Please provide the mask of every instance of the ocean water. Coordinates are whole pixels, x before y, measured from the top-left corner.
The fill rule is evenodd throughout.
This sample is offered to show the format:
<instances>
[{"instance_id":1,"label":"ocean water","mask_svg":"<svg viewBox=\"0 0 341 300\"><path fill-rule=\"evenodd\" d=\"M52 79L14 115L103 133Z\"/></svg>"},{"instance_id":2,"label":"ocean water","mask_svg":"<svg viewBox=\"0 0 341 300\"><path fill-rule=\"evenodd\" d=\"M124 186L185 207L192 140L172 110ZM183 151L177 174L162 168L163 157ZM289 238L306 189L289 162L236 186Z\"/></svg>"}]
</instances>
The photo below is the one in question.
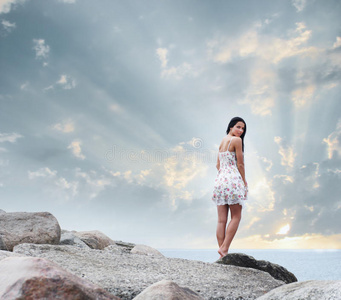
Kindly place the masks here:
<instances>
[{"instance_id":1,"label":"ocean water","mask_svg":"<svg viewBox=\"0 0 341 300\"><path fill-rule=\"evenodd\" d=\"M298 281L315 280L341 280L341 250L336 249L324 250L284 250L262 249L234 249L229 251L232 253L243 253L252 256L258 260L266 260L281 265L291 272L297 277ZM192 260L197 260L205 262L215 262L219 257L217 250L187 249L159 249L160 252L167 257L174 258L180 258Z\"/></svg>"}]
</instances>

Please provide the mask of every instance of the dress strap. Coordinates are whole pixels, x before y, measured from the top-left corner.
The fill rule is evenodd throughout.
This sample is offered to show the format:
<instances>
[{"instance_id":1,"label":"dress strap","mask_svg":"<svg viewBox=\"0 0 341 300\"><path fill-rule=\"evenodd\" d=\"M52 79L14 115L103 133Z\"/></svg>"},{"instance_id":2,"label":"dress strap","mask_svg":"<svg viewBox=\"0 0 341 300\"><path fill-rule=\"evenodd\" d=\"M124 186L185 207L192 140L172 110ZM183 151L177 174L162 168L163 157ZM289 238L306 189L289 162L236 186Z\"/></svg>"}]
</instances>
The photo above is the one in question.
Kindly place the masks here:
<instances>
[{"instance_id":1,"label":"dress strap","mask_svg":"<svg viewBox=\"0 0 341 300\"><path fill-rule=\"evenodd\" d=\"M231 142L233 138L233 136L230 140L227 150L229 151L229 149Z\"/></svg>"}]
</instances>

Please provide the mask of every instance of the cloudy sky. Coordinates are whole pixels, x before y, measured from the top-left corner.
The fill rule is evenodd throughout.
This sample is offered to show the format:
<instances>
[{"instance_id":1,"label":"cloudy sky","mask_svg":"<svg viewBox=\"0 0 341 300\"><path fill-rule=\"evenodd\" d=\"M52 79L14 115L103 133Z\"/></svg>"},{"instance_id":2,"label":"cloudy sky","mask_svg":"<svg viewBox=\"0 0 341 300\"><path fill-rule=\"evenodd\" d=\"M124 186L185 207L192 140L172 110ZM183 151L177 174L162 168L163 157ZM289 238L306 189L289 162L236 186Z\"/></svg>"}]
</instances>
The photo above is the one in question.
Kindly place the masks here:
<instances>
[{"instance_id":1,"label":"cloudy sky","mask_svg":"<svg viewBox=\"0 0 341 300\"><path fill-rule=\"evenodd\" d=\"M62 228L70 230L100 230L113 239L145 244L158 248L216 248L216 208L211 201L218 147L231 117L240 116L246 120L245 156L246 172L250 192L233 248L341 248L341 100L341 1L317 0L206 1L202 0L99 0L0 0L0 208L6 211L49 211L57 217Z\"/></svg>"}]
</instances>

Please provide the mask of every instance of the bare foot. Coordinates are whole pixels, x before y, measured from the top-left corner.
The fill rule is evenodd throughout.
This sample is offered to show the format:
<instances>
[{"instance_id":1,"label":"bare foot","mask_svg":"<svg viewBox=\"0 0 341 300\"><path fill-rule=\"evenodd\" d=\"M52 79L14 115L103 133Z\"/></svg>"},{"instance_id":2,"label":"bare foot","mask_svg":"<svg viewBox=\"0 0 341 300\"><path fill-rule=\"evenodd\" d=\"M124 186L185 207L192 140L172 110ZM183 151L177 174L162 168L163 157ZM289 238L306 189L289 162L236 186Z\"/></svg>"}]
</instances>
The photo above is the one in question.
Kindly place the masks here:
<instances>
[{"instance_id":1,"label":"bare foot","mask_svg":"<svg viewBox=\"0 0 341 300\"><path fill-rule=\"evenodd\" d=\"M227 251L225 254L221 249L220 247L218 250L219 255L220 253L220 258L222 258L228 254Z\"/></svg>"}]
</instances>

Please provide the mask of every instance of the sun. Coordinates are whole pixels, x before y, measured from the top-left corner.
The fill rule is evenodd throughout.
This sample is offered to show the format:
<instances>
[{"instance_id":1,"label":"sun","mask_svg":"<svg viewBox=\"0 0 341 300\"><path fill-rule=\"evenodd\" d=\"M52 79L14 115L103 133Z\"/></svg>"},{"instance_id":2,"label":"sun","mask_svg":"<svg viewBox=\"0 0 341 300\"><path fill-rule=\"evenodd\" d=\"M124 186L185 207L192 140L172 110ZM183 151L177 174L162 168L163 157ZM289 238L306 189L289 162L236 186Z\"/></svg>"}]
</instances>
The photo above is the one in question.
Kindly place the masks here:
<instances>
[{"instance_id":1,"label":"sun","mask_svg":"<svg viewBox=\"0 0 341 300\"><path fill-rule=\"evenodd\" d=\"M290 229L290 225L288 224L286 224L286 225L280 228L280 230L275 234L284 235L288 233Z\"/></svg>"}]
</instances>

